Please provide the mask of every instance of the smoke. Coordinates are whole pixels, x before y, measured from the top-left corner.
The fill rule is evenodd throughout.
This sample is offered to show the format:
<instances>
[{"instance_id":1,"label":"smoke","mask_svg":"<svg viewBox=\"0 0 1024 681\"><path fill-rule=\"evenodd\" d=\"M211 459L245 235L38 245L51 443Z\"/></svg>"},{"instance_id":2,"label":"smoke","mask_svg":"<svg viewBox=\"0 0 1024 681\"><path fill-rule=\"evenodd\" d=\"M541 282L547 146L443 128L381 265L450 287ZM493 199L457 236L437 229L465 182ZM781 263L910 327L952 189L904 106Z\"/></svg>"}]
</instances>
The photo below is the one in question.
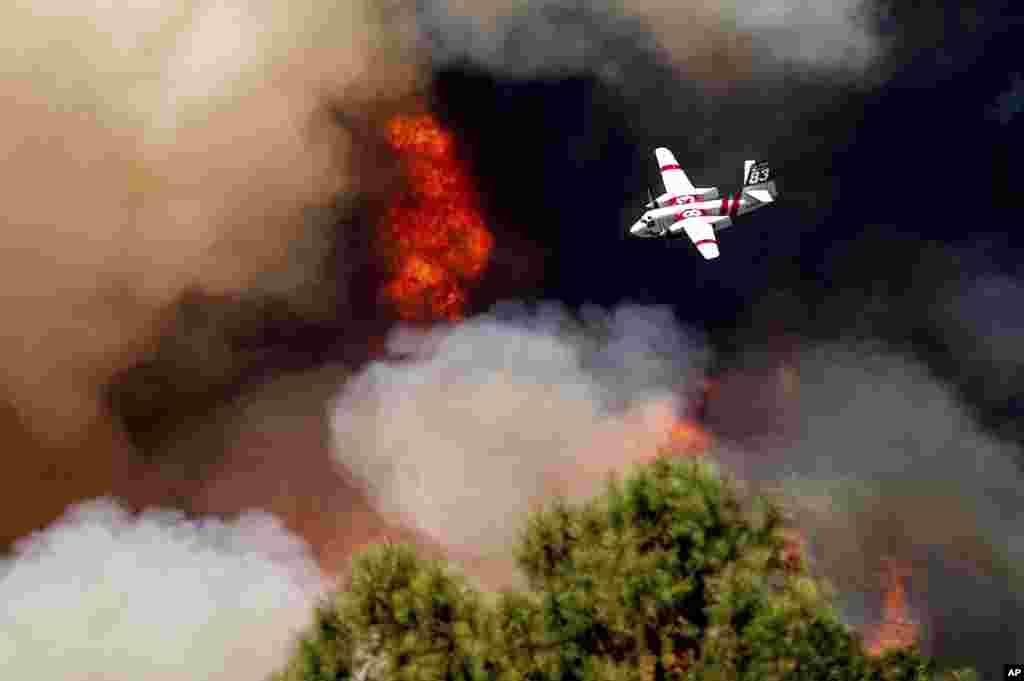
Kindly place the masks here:
<instances>
[{"instance_id":1,"label":"smoke","mask_svg":"<svg viewBox=\"0 0 1024 681\"><path fill-rule=\"evenodd\" d=\"M1024 282L1005 273L990 272L979 276L964 277L946 303L947 326L954 328L968 341L972 356L983 360L989 369L985 378L991 394L1001 394L1004 398L1009 393L1019 393L1024 375L1024 358L1020 351L1024 336Z\"/></svg>"},{"instance_id":2,"label":"smoke","mask_svg":"<svg viewBox=\"0 0 1024 681\"><path fill-rule=\"evenodd\" d=\"M433 36L441 62L467 58L492 70L515 76L549 76L584 72L597 73L613 80L619 78L629 51L623 49L624 42L643 43L666 53L674 64L690 73L704 73L716 79L767 67L759 55L766 52L774 63L854 71L865 69L880 55L883 45L870 24L873 6L865 0L832 0L826 3L813 3L802 0L778 0L768 3L746 1L719 3L692 0L665 3L654 0L625 0L621 2L579 3L556 0L494 0L484 3L449 0L428 6L423 12L423 28Z\"/></svg>"},{"instance_id":3,"label":"smoke","mask_svg":"<svg viewBox=\"0 0 1024 681\"><path fill-rule=\"evenodd\" d=\"M1000 95L988 111L989 117L999 122L1003 125L1007 125L1024 110L1024 77L1018 73L1013 75L1012 82L1009 89Z\"/></svg>"},{"instance_id":4,"label":"smoke","mask_svg":"<svg viewBox=\"0 0 1024 681\"><path fill-rule=\"evenodd\" d=\"M595 308L584 308L581 323L556 306L543 306L533 312L513 304L447 329L427 333L397 332L391 339L391 351L407 355L407 360L376 362L345 386L334 407L332 422L334 458L369 490L371 499L385 514L420 528L445 545L485 554L508 547L528 510L557 491L575 499L599 491L607 471L654 456L657 446L665 442L676 414L678 389L686 385L705 358L696 339L678 328L667 308L622 307L610 314Z\"/></svg>"},{"instance_id":5,"label":"smoke","mask_svg":"<svg viewBox=\"0 0 1024 681\"><path fill-rule=\"evenodd\" d=\"M148 350L158 329L160 311L186 287L197 286L214 294L242 290L296 295L294 283L309 280L325 254L315 233L327 227L308 213L360 188L351 136L327 111L331 106L362 110L381 98L399 96L415 87L420 72L413 41L398 42L384 26L390 20L376 3L360 0L340 3L235 1L153 2L123 6L103 2L69 3L43 0L30 3L6 3L0 10L0 115L0 183L4 190L4 248L0 254L0 312L6 320L0 338L0 380L9 387L21 413L38 434L59 442L101 416L95 392L112 371Z\"/></svg>"},{"instance_id":6,"label":"smoke","mask_svg":"<svg viewBox=\"0 0 1024 681\"><path fill-rule=\"evenodd\" d=\"M1018 264L1012 260L1013 246L1004 235L972 234L969 244L942 245L906 234L895 236L892 226L857 241L837 248L843 255L828 262L829 288L814 295L802 319L764 301L758 304L758 316L765 320L785 318L790 326L816 338L881 338L898 346L911 347L936 375L949 382L984 425L1001 437L1024 444L1024 434L1019 425L1019 400L1024 391L1024 374L1015 343L1024 329L1024 316L1019 312L1024 301L1024 286ZM868 281L864 279L863 262L878 251L878 239L884 239L889 257L879 262ZM755 328L750 332L755 335L764 332Z\"/></svg>"},{"instance_id":7,"label":"smoke","mask_svg":"<svg viewBox=\"0 0 1024 681\"><path fill-rule=\"evenodd\" d=\"M16 555L0 564L0 600L6 604L0 619L0 660L13 677L94 681L260 679L281 667L292 649L293 637L308 624L312 608L325 586L303 543L286 533L272 516L260 513L246 514L229 524L210 519L190 521L175 513L152 510L133 518L109 500L99 499L73 508L51 527L17 544Z\"/></svg>"},{"instance_id":8,"label":"smoke","mask_svg":"<svg viewBox=\"0 0 1024 681\"><path fill-rule=\"evenodd\" d=\"M812 3L805 0L778 0L768 3L747 1L736 2L728 11L739 29L748 31L757 38L761 38L778 59L825 67L863 67L879 54L882 43L870 24L873 11L872 3L865 0L834 0L822 3Z\"/></svg>"},{"instance_id":9,"label":"smoke","mask_svg":"<svg viewBox=\"0 0 1024 681\"><path fill-rule=\"evenodd\" d=\"M326 405L351 373L345 367L332 365L304 372L285 374L251 389L240 398L213 411L204 422L167 442L159 455L159 481L168 492L167 498L178 500L193 514L233 515L250 508L260 508L274 514L290 529L309 543L322 570L333 575L343 573L353 552L369 544L388 540L412 543L433 554L438 546L405 527L387 525L349 474L335 465L329 450L329 426ZM153 499L154 490L140 490L140 481L134 481L123 493L130 501Z\"/></svg>"},{"instance_id":10,"label":"smoke","mask_svg":"<svg viewBox=\"0 0 1024 681\"><path fill-rule=\"evenodd\" d=\"M16 4L3 7L4 40L0 54L3 75L11 79L24 79L61 110L94 113L110 126L140 128L153 137L172 142L174 134L270 85L281 66L303 64L291 74L300 84L292 94L307 99L354 85L365 88L386 83L389 76L399 74L396 56L406 49L392 36L413 42L412 25L380 3L353 0L328 5L307 0L282 5L261 0L202 0L191 2L156 0L132 6L115 6L105 2L66 3L59 0L35 0L30 5ZM372 76L365 71L372 66L382 70ZM385 31L384 21L399 22Z\"/></svg>"},{"instance_id":11,"label":"smoke","mask_svg":"<svg viewBox=\"0 0 1024 681\"><path fill-rule=\"evenodd\" d=\"M878 562L888 556L913 567L918 616L934 618L924 625L933 646L944 656L974 656L987 646L996 658L1023 643L1011 633L982 641L970 638L1003 625L1012 633L1012 621L1024 608L1024 574L1018 569L1024 559L1024 539L1018 521L1024 513L1019 491L1024 480L1013 459L1021 455L1017 447L987 435L951 389L938 380L919 362L874 342L856 344L832 343L804 349L793 364L799 377L795 401L796 423L786 442L745 450L723 448L721 456L749 477L774 487L794 504L799 520L811 534L816 565L854 605L856 592L878 592ZM730 417L725 413L712 415L717 421Z\"/></svg>"}]
</instances>

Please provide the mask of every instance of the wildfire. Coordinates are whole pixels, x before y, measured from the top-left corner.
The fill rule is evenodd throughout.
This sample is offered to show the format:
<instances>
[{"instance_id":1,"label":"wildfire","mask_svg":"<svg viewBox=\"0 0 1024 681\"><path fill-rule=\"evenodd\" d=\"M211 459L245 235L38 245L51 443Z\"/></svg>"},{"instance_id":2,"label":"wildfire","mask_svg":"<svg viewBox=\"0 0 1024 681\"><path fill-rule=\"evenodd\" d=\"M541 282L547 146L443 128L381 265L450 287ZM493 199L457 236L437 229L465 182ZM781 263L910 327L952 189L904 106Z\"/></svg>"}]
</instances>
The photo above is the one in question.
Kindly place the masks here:
<instances>
[{"instance_id":1,"label":"wildfire","mask_svg":"<svg viewBox=\"0 0 1024 681\"><path fill-rule=\"evenodd\" d=\"M796 410L800 399L800 379L797 360L797 340L784 336L772 336L768 345L775 349L776 362L769 365L771 371L735 370L704 382L693 400L692 414L702 422L708 415L708 404L724 398L725 408L733 417L731 421L715 421L716 428L736 428L738 433L748 435L742 428L744 419L734 417L755 402L750 395L769 396L761 403ZM880 591L883 596L883 614L880 620L863 626L861 630L868 654L878 656L887 650L907 648L920 641L920 625L912 618L909 610L906 581L911 575L910 565L884 557L882 564ZM784 531L783 559L788 567L796 569L810 559L807 535L800 528L790 527ZM753 434L762 436L788 421L781 417L786 411L767 411L763 425L757 424ZM681 421L672 431L688 432L688 424ZM788 429L775 430L782 436L786 436ZM694 431L699 435L706 433L698 428ZM751 437L748 441L756 445L757 439ZM756 411L752 409L747 414L755 415Z\"/></svg>"},{"instance_id":2,"label":"wildfire","mask_svg":"<svg viewBox=\"0 0 1024 681\"><path fill-rule=\"evenodd\" d=\"M387 256L392 275L383 292L403 319L414 321L457 320L463 318L468 297L467 289L483 272L493 246L493 238L483 222L478 206L478 197L465 164L456 156L453 136L430 114L396 116L389 120L386 131L389 144L400 154L410 189L396 198L389 210L383 227L379 232L379 246Z\"/></svg>"},{"instance_id":3,"label":"wildfire","mask_svg":"<svg viewBox=\"0 0 1024 681\"><path fill-rule=\"evenodd\" d=\"M678 417L671 424L668 435L668 448L674 455L696 457L704 454L712 444L712 435L696 421ZM795 571L806 565L808 558L808 541L803 531L796 527L787 527L782 532L784 539L782 557L787 568ZM714 388L714 383L708 381L703 387L707 390Z\"/></svg>"},{"instance_id":4,"label":"wildfire","mask_svg":"<svg viewBox=\"0 0 1024 681\"><path fill-rule=\"evenodd\" d=\"M710 435L696 422L679 418L673 423L669 432L669 445L672 451L683 454L694 455L700 454L707 450L711 443Z\"/></svg>"},{"instance_id":5,"label":"wildfire","mask_svg":"<svg viewBox=\"0 0 1024 681\"><path fill-rule=\"evenodd\" d=\"M876 627L869 637L868 652L873 655L879 655L889 649L905 648L915 643L918 637L917 626L909 616L904 581L910 574L909 566L886 559L883 569L883 578L885 589L883 621Z\"/></svg>"}]
</instances>

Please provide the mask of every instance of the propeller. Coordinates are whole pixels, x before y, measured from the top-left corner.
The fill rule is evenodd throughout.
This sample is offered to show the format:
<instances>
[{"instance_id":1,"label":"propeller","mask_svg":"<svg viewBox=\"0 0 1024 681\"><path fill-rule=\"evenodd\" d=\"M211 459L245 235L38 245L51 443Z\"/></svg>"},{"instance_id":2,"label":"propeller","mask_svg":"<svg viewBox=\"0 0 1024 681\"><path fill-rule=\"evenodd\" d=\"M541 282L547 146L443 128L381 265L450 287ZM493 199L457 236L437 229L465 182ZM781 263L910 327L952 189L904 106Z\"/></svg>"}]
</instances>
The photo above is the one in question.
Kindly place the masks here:
<instances>
[{"instance_id":1,"label":"propeller","mask_svg":"<svg viewBox=\"0 0 1024 681\"><path fill-rule=\"evenodd\" d=\"M658 207L657 205L650 185L647 185L647 192L648 202L644 205L645 213L647 209ZM626 228L622 233L623 238L630 236L630 229Z\"/></svg>"}]
</instances>

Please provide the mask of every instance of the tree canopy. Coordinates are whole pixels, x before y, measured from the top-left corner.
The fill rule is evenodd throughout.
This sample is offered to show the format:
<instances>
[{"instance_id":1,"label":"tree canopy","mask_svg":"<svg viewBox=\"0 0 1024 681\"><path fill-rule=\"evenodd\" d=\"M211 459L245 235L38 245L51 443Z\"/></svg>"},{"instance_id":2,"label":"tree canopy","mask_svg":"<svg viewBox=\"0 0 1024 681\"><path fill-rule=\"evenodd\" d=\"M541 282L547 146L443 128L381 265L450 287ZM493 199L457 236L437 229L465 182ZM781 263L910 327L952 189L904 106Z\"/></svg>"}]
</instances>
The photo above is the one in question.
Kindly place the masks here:
<instances>
[{"instance_id":1,"label":"tree canopy","mask_svg":"<svg viewBox=\"0 0 1024 681\"><path fill-rule=\"evenodd\" d=\"M288 666L273 681L626 681L769 681L787 679L814 681L924 681L939 678L935 664L915 648L868 655L859 636L841 620L826 584L810 574L801 547L794 545L781 508L758 496L746 500L712 462L663 455L621 480L611 476L605 493L577 507L559 499L529 517L516 556L530 586L527 592L480 593L451 568L439 562L420 559L412 548L401 545L374 546L355 558L346 585L316 610L314 627L302 638ZM945 679L974 679L969 671L942 674Z\"/></svg>"}]
</instances>

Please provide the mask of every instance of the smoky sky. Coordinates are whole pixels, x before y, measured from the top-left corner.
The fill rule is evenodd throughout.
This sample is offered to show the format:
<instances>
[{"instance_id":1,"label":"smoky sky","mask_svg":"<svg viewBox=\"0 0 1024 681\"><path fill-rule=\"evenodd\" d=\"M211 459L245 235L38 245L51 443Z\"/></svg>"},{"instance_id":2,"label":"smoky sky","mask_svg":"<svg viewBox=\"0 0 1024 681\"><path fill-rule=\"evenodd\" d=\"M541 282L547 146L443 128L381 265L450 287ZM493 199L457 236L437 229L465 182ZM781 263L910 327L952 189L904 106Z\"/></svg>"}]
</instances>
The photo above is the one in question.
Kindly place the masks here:
<instances>
[{"instance_id":1,"label":"smoky sky","mask_svg":"<svg viewBox=\"0 0 1024 681\"><path fill-rule=\"evenodd\" d=\"M515 77L547 76L590 71L612 79L618 77L622 52L616 49L615 38L636 40L663 49L674 62L684 67L699 63L714 53L728 53L749 61L755 44L781 63L791 62L836 68L861 68L877 56L881 44L872 24L871 4L857 0L838 0L812 6L803 2L741 3L730 4L694 1L663 3L634 0L622 3L582 3L558 0L503 1L472 3L454 1L425 4L420 19L433 41L436 61L470 59L491 70Z\"/></svg>"},{"instance_id":2,"label":"smoky sky","mask_svg":"<svg viewBox=\"0 0 1024 681\"><path fill-rule=\"evenodd\" d=\"M0 71L4 78L3 179L11 195L5 206L4 293L0 302L6 318L1 375L17 396L18 409L40 436L60 440L101 416L95 392L109 374L150 349L167 307L189 286L214 294L265 293L302 298L324 257L323 224L309 218L311 210L330 208L338 198L359 191L352 136L329 111L342 103L362 111L370 102L410 91L418 73L414 58L402 59L403 45L375 37L382 29L380 8L370 3L291 4L286 8L258 3L155 3L129 10L87 3L70 10L59 3L42 2L4 8Z\"/></svg>"},{"instance_id":3,"label":"smoky sky","mask_svg":"<svg viewBox=\"0 0 1024 681\"><path fill-rule=\"evenodd\" d=\"M327 271L334 263L334 221L345 217L351 198L362 191L365 149L334 114L342 106L372 119L378 102L404 97L419 87L420 67L407 45L384 35L379 5L364 3L150 3L130 7L106 3L9 3L0 9L0 173L8 195L1 213L0 426L5 444L4 544L37 529L44 534L15 548L5 545L3 658L13 655L14 669L40 669L45 677L216 679L219 674L262 677L283 662L313 603L274 558L261 559L243 540L221 549L204 546L207 532L191 521L130 514L154 505L197 506L194 479L186 482L147 465L128 433L118 401L104 399L118 372L137 366L157 367L135 386L149 397L124 403L143 404L150 422L140 428L160 431L165 440L174 429L150 427L176 414L197 412L189 397L207 407L193 425L214 417L209 392L224 391L225 379L258 353L243 342L276 326L272 337L311 319L332 317L338 278ZM254 522L257 546L269 535L309 550L276 519L239 520L244 535ZM59 518L70 504L115 494L121 500ZM264 495L250 504L214 504L225 516L273 503ZM224 455L224 448L190 453L171 463L210 462ZM315 569L308 555L283 561Z\"/></svg>"},{"instance_id":4,"label":"smoky sky","mask_svg":"<svg viewBox=\"0 0 1024 681\"><path fill-rule=\"evenodd\" d=\"M928 648L944 662L962 661L989 670L992 659L1011 655L1022 643L1011 622L1024 609L1024 573L1019 572L1024 548L1018 520L1022 512L1018 492L1022 479L1019 445L994 437L975 417L951 385L935 375L922 361L878 340L806 342L790 361L797 377L795 388L783 399L789 426L783 435L760 443L724 444L720 455L742 477L777 487L792 498L804 528L811 534L815 566L838 587L841 596L855 612L856 594L871 591L878 583L879 557L887 556L913 566L915 617L923 624ZM713 428L749 413L741 401L710 403L708 416ZM978 637L983 630L992 634L984 642Z\"/></svg>"},{"instance_id":5,"label":"smoky sky","mask_svg":"<svg viewBox=\"0 0 1024 681\"><path fill-rule=\"evenodd\" d=\"M669 294L701 291L687 307L691 322L730 326L737 308L770 284L780 263L796 261L804 238L812 236L848 187L835 168L868 110L868 104L904 57L903 45L882 31L877 8L865 4L822 15L846 40L828 38L829 54L800 56L773 49L769 26L722 20L720 10L679 5L666 10L673 22L688 11L697 18L677 31L660 32L654 8L627 4L618 9L570 3L507 5L472 30L454 23L426 24L430 38L441 45L434 96L439 112L459 131L465 154L476 168L499 244L503 233L527 234L553 251L544 286L546 294L576 305L589 301L612 305L624 298L656 303ZM658 145L672 148L695 183L731 191L740 181L744 159L768 159L778 174L783 197L760 228L725 233L737 255L717 269L679 268L681 254L662 245L625 241L622 230L636 218L648 186L661 188L650 150ZM533 67L527 57L561 46L584 44L553 71ZM567 34L565 41L533 45L529 29L536 23ZM856 60L845 54L850 45L871 46ZM594 278L593 271L615 272L615 277Z\"/></svg>"},{"instance_id":6,"label":"smoky sky","mask_svg":"<svg viewBox=\"0 0 1024 681\"><path fill-rule=\"evenodd\" d=\"M42 537L13 551L1 586L24 595L0 633L37 670L38 613L51 613L47 584L64 584L79 607L66 622L72 669L55 666L53 674L96 672L102 678L137 678L161 657L122 657L122 668L96 662L100 650L142 650L168 637L187 650L190 632L207 634L187 673L167 657L166 678L217 678L218 650L244 640L265 643L252 668L276 665L304 604L275 556L204 545L207 520L130 515L113 501L56 520L73 501L114 494L133 510L169 503L196 513L235 517L249 507L272 511L266 535L310 543L324 570L336 571L356 547L395 535L472 560L507 544L518 512L549 491L591 492L606 469L645 459L682 403L678 395L710 361L705 335L666 311L616 305L621 299L681 291L690 317L714 313L753 330L733 345L750 350L765 338L758 313L816 336L811 319L842 319L849 336L938 340L952 360L922 369L910 359L832 349L805 357L808 405L836 407L805 423L789 472L805 483L834 478L863 484L910 529L920 528L936 556L926 575L948 595L934 602L961 613L968 589L949 556L965 547L986 559L984 607L1018 594L993 537L1006 523L979 489L1012 479L1013 446L980 433L958 400L973 391L993 404L1010 402L1018 384L1013 307L992 302L1018 298L1020 274L1011 268L914 270L908 291L803 292L780 316L765 297L736 322L733 289L757 289L759 254L792 260L814 214L824 220L851 184L835 171L867 106L915 48L941 34L932 10L854 2L688 3L451 2L443 3L152 3L134 8L41 1L0 9L1 176L4 181L0 362L1 427L10 448L6 538L48 526ZM554 298L546 313L510 307L435 334L394 336L392 349L408 357L338 363L337 348L359 346L359 360L379 353L388 315L374 307L373 282L353 281L352 270L369 262L375 210L400 184L370 137L387 113L431 107L454 132L481 188L489 225L497 234L493 290L515 299ZM637 285L613 226L632 215L651 175L649 148L671 146L701 185L736 183L745 157L770 157L790 187L776 215L788 228L744 240L733 261L751 280L681 270L676 252L648 254ZM811 516L825 546L890 551L902 535L873 533L881 518L850 503L829 516ZM907 509L909 489L928 511L938 494L959 495L963 513L945 516L961 534L955 541L929 534L919 507ZM167 593L149 582L167 570L186 596L155 624L136 605ZM550 254L592 238L596 253L568 266ZM830 572L856 589L865 586L868 566L836 564ZM238 606L241 588L261 604L287 614L263 619ZM114 628L100 641L81 623L104 612ZM466 491L472 485L493 491L496 502L485 508ZM588 300L615 305L579 309L580 323L559 308ZM741 470L759 455L742 449ZM226 520L228 535L250 521ZM486 290L474 304L490 310ZM939 633L953 640L955 622Z\"/></svg>"},{"instance_id":7,"label":"smoky sky","mask_svg":"<svg viewBox=\"0 0 1024 681\"><path fill-rule=\"evenodd\" d=\"M1012 242L1004 235L989 233L944 243L909 230L901 232L895 225L866 227L856 239L845 239L834 244L821 262L821 281L791 285L758 296L730 331L727 347L753 349L765 345L765 339L784 333L821 342L840 340L857 342L879 340L924 363L993 434L1012 442L1024 442L1019 420L1019 401L1024 385L1014 339L1019 336L1022 322L1020 314L1021 273ZM866 277L865 262L873 263Z\"/></svg>"},{"instance_id":8,"label":"smoky sky","mask_svg":"<svg viewBox=\"0 0 1024 681\"><path fill-rule=\"evenodd\" d=\"M118 477L128 477L134 444L124 430L154 430L164 437L189 396L202 393L201 403L236 379L221 380L252 359L253 349L237 347L269 325L282 329L336 316L334 305L345 290L334 270L348 267L338 256L335 222L344 219L367 177L366 148L335 116L340 108L374 117L377 103L407 96L421 86L415 46L384 35L382 7L372 3L152 3L130 8L98 3L65 4L45 1L5 6L0 12L0 84L4 124L0 137L0 174L10 195L0 214L5 233L0 263L4 279L0 308L6 321L0 334L0 382L6 439L23 450L12 464L13 486L19 490L45 484L47 492L24 499L23 514L9 515L4 537L26 531L60 512L60 499L108 493ZM118 401L105 399L122 370L155 366L138 384L148 398ZM151 422L139 427L138 413L149 415Z\"/></svg>"},{"instance_id":9,"label":"smoky sky","mask_svg":"<svg viewBox=\"0 0 1024 681\"><path fill-rule=\"evenodd\" d=\"M601 136L600 122L591 140L585 133L589 118L606 119L617 116L635 136L639 151L648 147L647 140L657 138L686 156L688 169L710 175L706 183L713 184L739 174L744 154L754 150L782 165L801 155L818 137L812 129L790 130L823 106L834 107L850 94L882 77L889 43L878 34L869 3L829 3L813 7L801 3L751 4L727 8L713 3L687 2L670 5L636 2L616 6L567 2L505 2L428 8L423 23L431 42L435 69L469 68L499 79L526 82L576 78L593 79L604 96L575 111L577 129L555 129L575 143L569 157L583 163L597 150L587 148ZM471 132L476 127L473 104L454 93L451 108L467 107L462 125ZM527 142L531 132L543 138L543 132L522 122L518 127L510 121L515 137ZM797 40L779 31L785 27L803 37ZM628 177L636 173L632 163L620 170ZM804 49L807 43L820 43L820 49Z\"/></svg>"}]
</instances>

